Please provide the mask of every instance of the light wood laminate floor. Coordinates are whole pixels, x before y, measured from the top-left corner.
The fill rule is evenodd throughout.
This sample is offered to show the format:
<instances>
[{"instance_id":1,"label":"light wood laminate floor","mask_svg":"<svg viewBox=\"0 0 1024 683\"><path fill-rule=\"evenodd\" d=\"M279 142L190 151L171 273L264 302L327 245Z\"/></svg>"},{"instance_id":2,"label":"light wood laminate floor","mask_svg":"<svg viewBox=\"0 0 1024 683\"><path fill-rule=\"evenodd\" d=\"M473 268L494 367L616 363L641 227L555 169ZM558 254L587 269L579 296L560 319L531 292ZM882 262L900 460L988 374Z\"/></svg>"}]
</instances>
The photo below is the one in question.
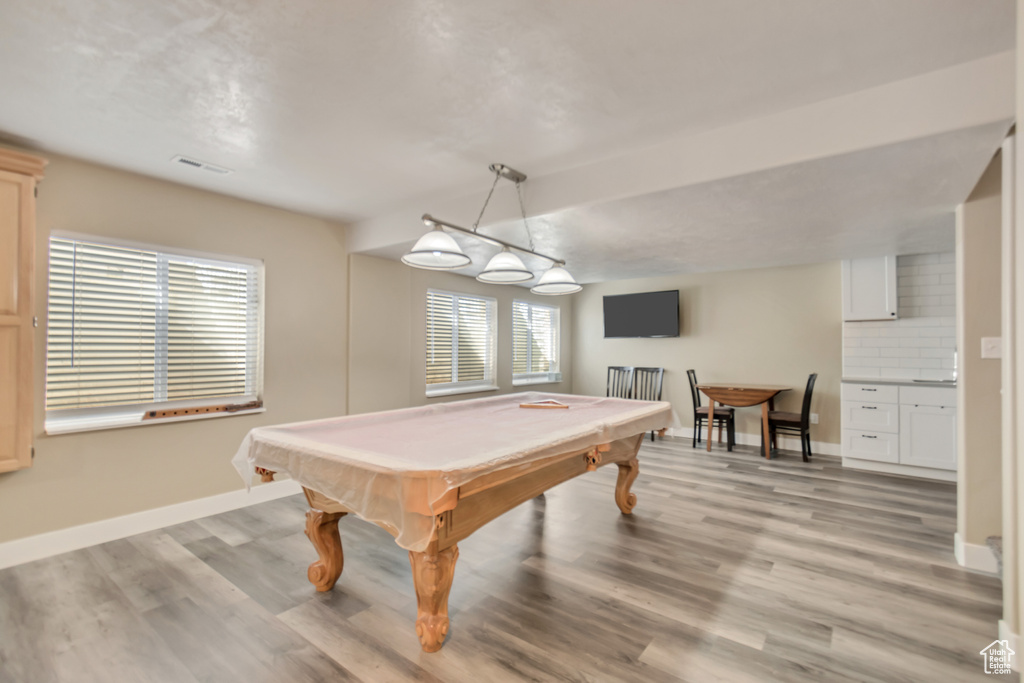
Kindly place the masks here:
<instances>
[{"instance_id":1,"label":"light wood laminate floor","mask_svg":"<svg viewBox=\"0 0 1024 683\"><path fill-rule=\"evenodd\" d=\"M984 676L979 651L995 639L1001 592L999 579L962 570L954 562L955 487L841 469L837 459L818 456L807 465L794 453L766 463L749 448L693 450L688 439L667 439L642 446L635 513L623 517L612 499L617 468L607 467L552 489L545 497L524 504L462 541L450 600L451 630L444 648L437 654L422 653L412 625L417 612L407 554L381 529L348 516L340 524L345 553L344 573L333 591L319 595L306 580L306 567L316 555L303 533L305 504L298 495L0 571L0 681L204 682L399 681L759 681L1017 681L1017 676Z\"/></svg>"}]
</instances>

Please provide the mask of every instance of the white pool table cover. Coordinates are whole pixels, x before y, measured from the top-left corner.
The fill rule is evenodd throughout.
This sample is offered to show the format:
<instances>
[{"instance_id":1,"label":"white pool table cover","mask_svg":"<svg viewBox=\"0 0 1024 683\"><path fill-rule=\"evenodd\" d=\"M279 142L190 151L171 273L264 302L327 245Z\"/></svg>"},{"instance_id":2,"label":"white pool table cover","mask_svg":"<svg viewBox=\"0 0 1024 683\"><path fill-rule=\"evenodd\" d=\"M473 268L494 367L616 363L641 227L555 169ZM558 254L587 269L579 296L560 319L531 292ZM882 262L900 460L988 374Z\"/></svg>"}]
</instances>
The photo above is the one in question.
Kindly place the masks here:
<instances>
[{"instance_id":1,"label":"white pool table cover","mask_svg":"<svg viewBox=\"0 0 1024 683\"><path fill-rule=\"evenodd\" d=\"M485 398L434 404L428 406L257 428L247 434L232 462L249 486L256 466L287 474L303 485L338 501L367 521L379 523L396 535L396 542L407 549L421 551L428 545L433 531L432 507L446 492L484 474L560 454L583 449L667 426L671 419L670 403L530 392ZM569 409L523 409L520 404L552 399L569 405Z\"/></svg>"}]
</instances>

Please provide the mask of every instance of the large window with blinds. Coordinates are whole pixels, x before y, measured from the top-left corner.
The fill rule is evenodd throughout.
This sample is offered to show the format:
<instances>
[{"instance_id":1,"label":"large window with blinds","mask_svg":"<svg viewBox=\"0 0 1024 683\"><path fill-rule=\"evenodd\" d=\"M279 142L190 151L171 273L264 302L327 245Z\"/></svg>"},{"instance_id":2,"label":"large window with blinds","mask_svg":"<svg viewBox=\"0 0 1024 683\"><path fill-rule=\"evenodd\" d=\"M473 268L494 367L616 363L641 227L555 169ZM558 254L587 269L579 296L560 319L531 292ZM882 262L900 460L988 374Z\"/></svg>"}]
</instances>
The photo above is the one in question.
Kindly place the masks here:
<instances>
[{"instance_id":1,"label":"large window with blinds","mask_svg":"<svg viewBox=\"0 0 1024 683\"><path fill-rule=\"evenodd\" d=\"M562 381L559 371L559 308L524 301L514 300L513 305L513 384L517 385L556 382Z\"/></svg>"},{"instance_id":2,"label":"large window with blinds","mask_svg":"<svg viewBox=\"0 0 1024 683\"><path fill-rule=\"evenodd\" d=\"M131 423L158 408L177 407L222 406L227 410L258 400L262 382L262 263L248 260L188 255L153 247L130 246L86 238L53 236L50 240L46 380L47 431L62 421L99 420L101 425L115 426L119 418Z\"/></svg>"},{"instance_id":3,"label":"large window with blinds","mask_svg":"<svg viewBox=\"0 0 1024 683\"><path fill-rule=\"evenodd\" d=\"M428 290L426 297L426 394L430 396L497 389L495 378L496 336L496 300L491 298L432 290Z\"/></svg>"}]
</instances>

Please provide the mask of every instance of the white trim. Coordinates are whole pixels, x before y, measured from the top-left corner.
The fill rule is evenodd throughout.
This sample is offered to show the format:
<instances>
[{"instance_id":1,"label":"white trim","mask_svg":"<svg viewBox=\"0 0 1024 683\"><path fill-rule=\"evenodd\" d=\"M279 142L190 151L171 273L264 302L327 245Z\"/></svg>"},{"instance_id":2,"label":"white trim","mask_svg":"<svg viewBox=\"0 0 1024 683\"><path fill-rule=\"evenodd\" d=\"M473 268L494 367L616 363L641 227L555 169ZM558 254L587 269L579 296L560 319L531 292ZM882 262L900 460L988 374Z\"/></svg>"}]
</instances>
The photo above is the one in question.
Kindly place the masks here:
<instances>
[{"instance_id":1,"label":"white trim","mask_svg":"<svg viewBox=\"0 0 1024 683\"><path fill-rule=\"evenodd\" d=\"M129 413L98 415L87 417L66 418L58 419L47 418L44 424L44 431L48 436L102 430L175 422L217 418L266 412L266 408L262 407L230 412L218 412L157 418L150 420L143 420L146 411Z\"/></svg>"},{"instance_id":2,"label":"white trim","mask_svg":"<svg viewBox=\"0 0 1024 683\"><path fill-rule=\"evenodd\" d=\"M253 487L250 492L241 489L199 499L148 510L41 534L0 544L0 569L103 543L256 504L300 493L302 489L296 481L284 480Z\"/></svg>"},{"instance_id":3,"label":"white trim","mask_svg":"<svg viewBox=\"0 0 1024 683\"><path fill-rule=\"evenodd\" d=\"M449 383L441 385L428 385L428 387L437 386L442 388L432 389L428 388L426 392L426 397L430 398L437 397L471 393L481 393L493 391L497 391L499 387L492 383L477 384L465 383Z\"/></svg>"},{"instance_id":4,"label":"white trim","mask_svg":"<svg viewBox=\"0 0 1024 683\"><path fill-rule=\"evenodd\" d=\"M1013 632L1008 626L1004 620L999 620L998 625L998 639L1007 641L1008 648L1015 652L1019 651L1018 643L1019 639L1019 635ZM1013 671L1020 672L1021 670L1019 666L1020 656L1014 656L1011 661L1011 667Z\"/></svg>"},{"instance_id":5,"label":"white trim","mask_svg":"<svg viewBox=\"0 0 1024 683\"><path fill-rule=\"evenodd\" d=\"M812 454L840 456L840 444L812 441ZM761 435L736 432L735 436L736 444L761 448ZM800 451L800 439L779 434L778 441L779 447L784 450ZM666 433L671 436L683 437L693 440L693 429L688 427L677 427L669 429ZM702 443L706 445L706 430L702 428ZM725 431L723 427L723 448L725 444ZM717 431L716 433L713 447L717 446Z\"/></svg>"},{"instance_id":6,"label":"white trim","mask_svg":"<svg viewBox=\"0 0 1024 683\"><path fill-rule=\"evenodd\" d=\"M955 483L957 479L957 472L952 470L946 470L873 461L854 458L844 457L841 464L847 468L924 479L935 480Z\"/></svg>"},{"instance_id":7,"label":"white trim","mask_svg":"<svg viewBox=\"0 0 1024 683\"><path fill-rule=\"evenodd\" d=\"M969 543L965 542L958 531L954 535L954 553L956 560L959 565L972 570L992 574L998 574L998 563L994 554L989 546Z\"/></svg>"}]
</instances>

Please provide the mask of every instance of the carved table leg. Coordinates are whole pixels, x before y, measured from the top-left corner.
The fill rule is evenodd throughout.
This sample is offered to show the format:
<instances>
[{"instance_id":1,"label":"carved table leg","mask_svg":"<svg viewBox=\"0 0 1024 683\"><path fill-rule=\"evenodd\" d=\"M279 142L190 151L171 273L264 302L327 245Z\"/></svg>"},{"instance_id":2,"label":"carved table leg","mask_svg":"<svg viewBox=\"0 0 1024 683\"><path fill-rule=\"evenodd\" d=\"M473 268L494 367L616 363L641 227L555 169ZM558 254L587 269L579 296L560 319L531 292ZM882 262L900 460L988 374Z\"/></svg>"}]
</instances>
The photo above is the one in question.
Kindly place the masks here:
<instances>
[{"instance_id":1,"label":"carved table leg","mask_svg":"<svg viewBox=\"0 0 1024 683\"><path fill-rule=\"evenodd\" d=\"M630 488L637 477L639 472L638 459L635 457L627 461L617 463L619 470L615 493L615 499L620 511L624 514L630 514L637 501L636 495L630 492Z\"/></svg>"},{"instance_id":2,"label":"carved table leg","mask_svg":"<svg viewBox=\"0 0 1024 683\"><path fill-rule=\"evenodd\" d=\"M317 591L324 592L331 590L342 572L343 566L343 552L337 524L339 519L347 513L340 512L326 512L314 509L307 510L305 532L319 554L320 559L309 566L307 574L310 581L315 586Z\"/></svg>"},{"instance_id":3,"label":"carved table leg","mask_svg":"<svg viewBox=\"0 0 1024 683\"><path fill-rule=\"evenodd\" d=\"M458 551L456 544L442 550L432 552L430 548L425 552L410 551L409 553L418 607L418 615L416 623L416 631L424 651L435 652L441 648L449 628L448 602Z\"/></svg>"}]
</instances>

